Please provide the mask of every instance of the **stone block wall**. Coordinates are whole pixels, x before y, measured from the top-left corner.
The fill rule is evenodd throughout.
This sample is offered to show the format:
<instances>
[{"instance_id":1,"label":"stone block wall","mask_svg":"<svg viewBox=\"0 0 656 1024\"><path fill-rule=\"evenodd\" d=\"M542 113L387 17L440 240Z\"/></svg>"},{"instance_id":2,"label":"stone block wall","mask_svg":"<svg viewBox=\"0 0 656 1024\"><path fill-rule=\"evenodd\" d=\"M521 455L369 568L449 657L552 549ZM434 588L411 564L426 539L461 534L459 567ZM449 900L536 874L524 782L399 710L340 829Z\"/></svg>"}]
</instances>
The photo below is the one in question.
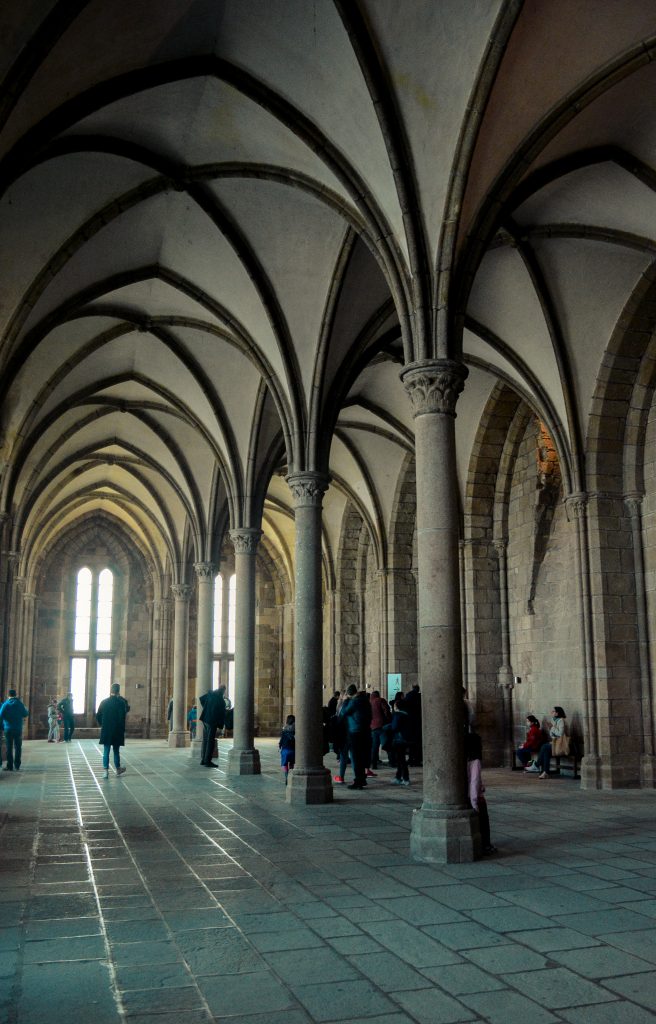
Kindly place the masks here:
<instances>
[{"instance_id":1,"label":"stone block wall","mask_svg":"<svg viewBox=\"0 0 656 1024\"><path fill-rule=\"evenodd\" d=\"M568 522L563 501L556 504L536 579L532 615L529 610L529 598L534 567L536 516L536 448L538 437L537 424L533 419L526 428L512 473L507 522L508 544L507 551L510 642L512 672L522 680L513 693L516 736L523 738L525 713L533 713L541 720L548 721L554 703L564 707L573 733L583 734L582 639L580 629L578 587L576 571L575 525Z\"/></svg>"}]
</instances>

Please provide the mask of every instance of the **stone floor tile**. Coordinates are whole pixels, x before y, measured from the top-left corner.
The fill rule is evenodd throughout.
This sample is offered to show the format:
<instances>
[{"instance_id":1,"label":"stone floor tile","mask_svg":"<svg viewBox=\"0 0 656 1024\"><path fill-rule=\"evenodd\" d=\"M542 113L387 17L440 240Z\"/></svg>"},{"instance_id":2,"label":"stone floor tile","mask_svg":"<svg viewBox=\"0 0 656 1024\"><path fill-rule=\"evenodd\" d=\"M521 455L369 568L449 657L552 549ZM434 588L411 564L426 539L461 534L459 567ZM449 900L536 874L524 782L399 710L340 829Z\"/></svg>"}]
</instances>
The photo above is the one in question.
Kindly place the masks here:
<instances>
[{"instance_id":1,"label":"stone floor tile","mask_svg":"<svg viewBox=\"0 0 656 1024\"><path fill-rule=\"evenodd\" d=\"M249 940L256 949L261 952L273 952L283 950L299 950L322 947L324 946L324 940L314 932L307 928L301 926L279 934L275 932L253 933L249 935Z\"/></svg>"},{"instance_id":2,"label":"stone floor tile","mask_svg":"<svg viewBox=\"0 0 656 1024\"><path fill-rule=\"evenodd\" d=\"M419 926L458 922L466 920L459 912L438 902L430 897L422 895L406 898L381 899L377 901L381 907L389 911L393 916L412 923Z\"/></svg>"},{"instance_id":3,"label":"stone floor tile","mask_svg":"<svg viewBox=\"0 0 656 1024\"><path fill-rule=\"evenodd\" d=\"M18 949L0 952L0 978L13 980L18 969L20 954ZM6 981L0 988L7 987Z\"/></svg>"},{"instance_id":4,"label":"stone floor tile","mask_svg":"<svg viewBox=\"0 0 656 1024\"><path fill-rule=\"evenodd\" d=\"M112 943L152 941L167 940L170 936L169 931L162 920L158 919L142 919L127 921L106 921L106 930L108 938Z\"/></svg>"},{"instance_id":5,"label":"stone floor tile","mask_svg":"<svg viewBox=\"0 0 656 1024\"><path fill-rule=\"evenodd\" d=\"M325 1021L366 1020L375 1015L389 1014L396 1010L396 1005L366 980L342 981L329 984L319 983L303 986L294 986L293 991L295 995L313 1019L320 1024Z\"/></svg>"},{"instance_id":6,"label":"stone floor tile","mask_svg":"<svg viewBox=\"0 0 656 1024\"><path fill-rule=\"evenodd\" d=\"M604 936L604 941L614 947L636 955L656 965L656 930L652 928L648 930L614 933Z\"/></svg>"},{"instance_id":7,"label":"stone floor tile","mask_svg":"<svg viewBox=\"0 0 656 1024\"><path fill-rule=\"evenodd\" d=\"M265 965L263 958L243 934L234 928L202 929L179 932L176 936L176 946L195 975L221 975L249 973L262 970Z\"/></svg>"},{"instance_id":8,"label":"stone floor tile","mask_svg":"<svg viewBox=\"0 0 656 1024\"><path fill-rule=\"evenodd\" d=\"M623 975L653 971L654 965L646 960L622 951L604 946L598 946L593 948L564 951L552 951L549 958L587 978L596 979L603 979Z\"/></svg>"},{"instance_id":9,"label":"stone floor tile","mask_svg":"<svg viewBox=\"0 0 656 1024\"><path fill-rule=\"evenodd\" d=\"M337 982L359 980L359 975L346 958L341 956L329 947L306 949L302 956L290 956L286 951L263 954L264 959L277 976L291 987L307 985L318 979L324 982Z\"/></svg>"},{"instance_id":10,"label":"stone floor tile","mask_svg":"<svg viewBox=\"0 0 656 1024\"><path fill-rule=\"evenodd\" d=\"M99 961L91 961L72 964L52 963L25 965L22 981L22 991L16 1010L16 1020L23 1024L43 1024L45 1007L54 992L61 993L66 1003L65 1015L68 1021L81 1021L92 1020L94 1024L124 1024L111 990L108 965Z\"/></svg>"},{"instance_id":11,"label":"stone floor tile","mask_svg":"<svg viewBox=\"0 0 656 1024\"><path fill-rule=\"evenodd\" d=\"M478 949L471 949L463 952L463 956L487 971L494 974L503 974L517 971L538 970L548 966L547 958L517 943L500 945Z\"/></svg>"},{"instance_id":12,"label":"stone floor tile","mask_svg":"<svg viewBox=\"0 0 656 1024\"><path fill-rule=\"evenodd\" d=\"M135 966L119 965L115 968L116 983L119 990L140 989L153 989L174 987L178 988L187 986L190 982L190 973L183 963L160 964Z\"/></svg>"},{"instance_id":13,"label":"stone floor tile","mask_svg":"<svg viewBox=\"0 0 656 1024\"><path fill-rule=\"evenodd\" d=\"M477 1020L477 1013L434 987L413 991L395 993L395 999L405 1009L421 1024L451 1024L455 1022Z\"/></svg>"},{"instance_id":14,"label":"stone floor tile","mask_svg":"<svg viewBox=\"0 0 656 1024\"><path fill-rule=\"evenodd\" d=\"M584 979L564 968L551 968L542 970L507 974L503 976L509 985L529 994L543 1006L556 1010L560 1008L607 1002L614 998L607 990Z\"/></svg>"},{"instance_id":15,"label":"stone floor tile","mask_svg":"<svg viewBox=\"0 0 656 1024\"><path fill-rule=\"evenodd\" d=\"M377 923L362 923L362 929L377 940L381 945L401 959L415 967L420 968L460 962L461 958L451 949L447 948L448 944L438 941L429 934L430 930L421 931L404 922L396 922L393 929L388 931L381 929ZM467 925L450 925L433 929L441 938L443 933L449 929L467 927Z\"/></svg>"},{"instance_id":16,"label":"stone floor tile","mask_svg":"<svg viewBox=\"0 0 656 1024\"><path fill-rule=\"evenodd\" d=\"M470 911L470 916L477 922L487 928L503 933L516 932L524 930L539 929L548 926L549 922L548 918L520 907L506 905L505 907L474 910Z\"/></svg>"},{"instance_id":17,"label":"stone floor tile","mask_svg":"<svg viewBox=\"0 0 656 1024\"><path fill-rule=\"evenodd\" d=\"M521 994L506 989L497 991L474 994L461 994L460 1000L491 1024L547 1024L558 1021L557 1017L543 1006Z\"/></svg>"},{"instance_id":18,"label":"stone floor tile","mask_svg":"<svg viewBox=\"0 0 656 1024\"><path fill-rule=\"evenodd\" d=\"M649 920L646 916L624 908L607 911L590 912L573 915L558 915L553 918L557 923L589 935L604 937L611 932L641 930L649 926Z\"/></svg>"},{"instance_id":19,"label":"stone floor tile","mask_svg":"<svg viewBox=\"0 0 656 1024\"><path fill-rule=\"evenodd\" d=\"M466 883L440 885L434 888L426 888L422 890L425 895L442 904L455 910L467 911L474 909L491 908L505 906L505 893L503 898L480 888Z\"/></svg>"},{"instance_id":20,"label":"stone floor tile","mask_svg":"<svg viewBox=\"0 0 656 1024\"><path fill-rule=\"evenodd\" d=\"M593 1006L581 1006L571 1009L559 1009L559 1016L570 1024L654 1024L656 1017L651 1012L638 1006L634 1003L626 1003L615 1002L604 1004L597 1004Z\"/></svg>"},{"instance_id":21,"label":"stone floor tile","mask_svg":"<svg viewBox=\"0 0 656 1024\"><path fill-rule=\"evenodd\" d=\"M177 947L172 941L150 942L113 943L110 947L111 954L117 964L131 965L150 964L162 964L179 962L181 957Z\"/></svg>"},{"instance_id":22,"label":"stone floor tile","mask_svg":"<svg viewBox=\"0 0 656 1024\"><path fill-rule=\"evenodd\" d=\"M394 955L388 952L380 952L371 954L352 955L349 960L358 969L362 975L379 987L383 991L389 993L427 987L430 983L425 974L420 973L408 965L400 963ZM446 968L435 968L435 970L442 970Z\"/></svg>"},{"instance_id":23,"label":"stone floor tile","mask_svg":"<svg viewBox=\"0 0 656 1024\"><path fill-rule=\"evenodd\" d=\"M229 1024L313 1024L311 1018L303 1011L299 1009L288 1009L283 1011L274 1013L241 1015ZM216 1024L224 1024L226 1018L220 1017L215 1017ZM404 1020L398 1022L392 1021L388 1024L413 1024ZM159 1024L159 1017L155 1020L151 1019L150 1024ZM369 1019L365 1024L376 1024L375 1020ZM183 1019L182 1024L187 1024ZM133 1024L130 1019L129 1024Z\"/></svg>"},{"instance_id":24,"label":"stone floor tile","mask_svg":"<svg viewBox=\"0 0 656 1024\"><path fill-rule=\"evenodd\" d=\"M340 936L357 935L360 931L353 922L340 915L328 918L322 918L312 921L308 921L309 926L320 936L324 938L335 938Z\"/></svg>"},{"instance_id":25,"label":"stone floor tile","mask_svg":"<svg viewBox=\"0 0 656 1024\"><path fill-rule=\"evenodd\" d=\"M656 971L649 974L642 973L619 978L607 979L603 984L615 994L631 1000L652 1011L656 1011Z\"/></svg>"},{"instance_id":26,"label":"stone floor tile","mask_svg":"<svg viewBox=\"0 0 656 1024\"><path fill-rule=\"evenodd\" d=\"M176 1010L170 1013L131 1013L126 1019L128 1024L212 1024L220 1019L209 1015L205 1010L198 1009L187 1011ZM239 1024L241 1024L242 1018L239 1018Z\"/></svg>"},{"instance_id":27,"label":"stone floor tile","mask_svg":"<svg viewBox=\"0 0 656 1024\"><path fill-rule=\"evenodd\" d=\"M121 995L121 1002L126 1014L159 1014L159 1012L201 1009L204 1007L204 1001L200 992L195 985L189 985L185 987L169 987L162 989L135 989L124 991ZM153 1023L159 1019L155 1016Z\"/></svg>"},{"instance_id":28,"label":"stone floor tile","mask_svg":"<svg viewBox=\"0 0 656 1024\"><path fill-rule=\"evenodd\" d=\"M43 940L31 940L26 942L23 950L25 963L30 964L58 961L72 961L102 959L106 958L106 948L104 938L100 936L85 936L83 937L71 937Z\"/></svg>"},{"instance_id":29,"label":"stone floor tile","mask_svg":"<svg viewBox=\"0 0 656 1024\"><path fill-rule=\"evenodd\" d=\"M383 951L381 944L369 936L359 932L357 934L330 938L326 940L337 952L343 955L352 955L372 953L379 953Z\"/></svg>"},{"instance_id":30,"label":"stone floor tile","mask_svg":"<svg viewBox=\"0 0 656 1024\"><path fill-rule=\"evenodd\" d=\"M588 936L576 931L572 928L561 927L561 928L548 927L534 932L520 932L521 944L530 946L539 952L547 953L551 950L574 949L597 946L601 942L592 936Z\"/></svg>"},{"instance_id":31,"label":"stone floor tile","mask_svg":"<svg viewBox=\"0 0 656 1024\"><path fill-rule=\"evenodd\" d=\"M472 993L488 991L505 988L504 984L491 974L471 964L462 963L454 965L431 968L424 968L422 972L426 977L435 982L449 993L456 996L465 993Z\"/></svg>"},{"instance_id":32,"label":"stone floor tile","mask_svg":"<svg viewBox=\"0 0 656 1024\"><path fill-rule=\"evenodd\" d=\"M508 936L486 928L475 922L459 923L424 929L425 934L436 937L443 945L455 950L462 950L474 948L507 944Z\"/></svg>"},{"instance_id":33,"label":"stone floor tile","mask_svg":"<svg viewBox=\"0 0 656 1024\"><path fill-rule=\"evenodd\" d=\"M267 970L234 976L211 976L199 978L198 984L213 1014L221 1018L242 1014L256 1014L266 1006L271 1013L294 1006L295 1000L291 993Z\"/></svg>"}]
</instances>

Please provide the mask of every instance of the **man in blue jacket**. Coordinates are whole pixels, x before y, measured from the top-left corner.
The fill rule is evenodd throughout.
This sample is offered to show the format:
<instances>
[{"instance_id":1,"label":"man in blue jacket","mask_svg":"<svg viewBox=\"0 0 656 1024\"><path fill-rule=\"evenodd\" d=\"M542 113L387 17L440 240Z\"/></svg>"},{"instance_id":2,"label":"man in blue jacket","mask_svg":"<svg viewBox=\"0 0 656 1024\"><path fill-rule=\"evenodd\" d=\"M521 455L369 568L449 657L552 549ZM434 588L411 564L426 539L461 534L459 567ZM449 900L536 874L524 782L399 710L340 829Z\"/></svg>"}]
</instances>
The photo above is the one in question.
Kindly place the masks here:
<instances>
[{"instance_id":1,"label":"man in blue jacket","mask_svg":"<svg viewBox=\"0 0 656 1024\"><path fill-rule=\"evenodd\" d=\"M346 689L347 698L340 710L340 717L345 721L349 748L354 774L354 781L348 788L357 790L362 789L367 785L366 773L371 747L371 708L369 696L365 691L358 692L356 686L352 684Z\"/></svg>"},{"instance_id":2,"label":"man in blue jacket","mask_svg":"<svg viewBox=\"0 0 656 1024\"><path fill-rule=\"evenodd\" d=\"M20 770L21 760L23 720L28 717L29 713L27 708L17 697L15 689L9 689L8 698L0 708L0 721L2 725L7 748L7 760L6 771Z\"/></svg>"}]
</instances>

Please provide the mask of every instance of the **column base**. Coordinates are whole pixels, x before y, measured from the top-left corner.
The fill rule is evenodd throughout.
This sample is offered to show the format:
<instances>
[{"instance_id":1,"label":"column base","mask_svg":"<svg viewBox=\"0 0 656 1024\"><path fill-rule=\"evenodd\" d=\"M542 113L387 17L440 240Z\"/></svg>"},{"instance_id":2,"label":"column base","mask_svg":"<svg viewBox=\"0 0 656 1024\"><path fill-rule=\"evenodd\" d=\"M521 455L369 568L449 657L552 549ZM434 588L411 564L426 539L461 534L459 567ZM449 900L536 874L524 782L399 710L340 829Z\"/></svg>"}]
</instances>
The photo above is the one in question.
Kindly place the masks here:
<instances>
[{"instance_id":1,"label":"column base","mask_svg":"<svg viewBox=\"0 0 656 1024\"><path fill-rule=\"evenodd\" d=\"M656 756L645 754L641 756L640 767L641 788L656 788Z\"/></svg>"},{"instance_id":2,"label":"column base","mask_svg":"<svg viewBox=\"0 0 656 1024\"><path fill-rule=\"evenodd\" d=\"M455 810L423 807L414 811L411 825L410 848L413 859L430 863L468 863L478 859L481 855L481 842L478 824L478 815L471 809Z\"/></svg>"},{"instance_id":3,"label":"column base","mask_svg":"<svg viewBox=\"0 0 656 1024\"><path fill-rule=\"evenodd\" d=\"M261 774L260 756L258 749L238 750L234 746L228 751L226 772L228 776L249 776Z\"/></svg>"},{"instance_id":4,"label":"column base","mask_svg":"<svg viewBox=\"0 0 656 1024\"><path fill-rule=\"evenodd\" d=\"M168 737L168 746L174 748L188 747L190 743L189 733L185 730L178 732L174 730L169 732Z\"/></svg>"},{"instance_id":5,"label":"column base","mask_svg":"<svg viewBox=\"0 0 656 1024\"><path fill-rule=\"evenodd\" d=\"M327 769L290 769L286 791L286 802L297 805L323 804L333 802L333 791L331 774Z\"/></svg>"},{"instance_id":6,"label":"column base","mask_svg":"<svg viewBox=\"0 0 656 1024\"><path fill-rule=\"evenodd\" d=\"M585 754L582 759L580 767L581 785L582 789L601 789L601 762L599 756L591 753L592 754Z\"/></svg>"},{"instance_id":7,"label":"column base","mask_svg":"<svg viewBox=\"0 0 656 1024\"><path fill-rule=\"evenodd\" d=\"M199 761L201 756L203 743L202 736L194 739L190 741L189 747L190 753L190 757L192 761L197 760Z\"/></svg>"}]
</instances>

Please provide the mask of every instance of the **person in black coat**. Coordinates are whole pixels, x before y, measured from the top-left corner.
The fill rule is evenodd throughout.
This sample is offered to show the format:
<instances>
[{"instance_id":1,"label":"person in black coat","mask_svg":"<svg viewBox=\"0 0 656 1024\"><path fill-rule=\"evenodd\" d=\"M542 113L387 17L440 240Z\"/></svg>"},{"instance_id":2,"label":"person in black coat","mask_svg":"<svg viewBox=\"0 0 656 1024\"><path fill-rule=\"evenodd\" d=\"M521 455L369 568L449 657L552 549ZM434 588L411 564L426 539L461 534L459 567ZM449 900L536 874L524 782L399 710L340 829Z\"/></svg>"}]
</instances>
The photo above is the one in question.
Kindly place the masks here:
<instances>
[{"instance_id":1,"label":"person in black coat","mask_svg":"<svg viewBox=\"0 0 656 1024\"><path fill-rule=\"evenodd\" d=\"M64 742L70 742L74 733L75 725L73 699L73 695L70 691L66 697L62 699L57 706L62 715L64 730Z\"/></svg>"},{"instance_id":2,"label":"person in black coat","mask_svg":"<svg viewBox=\"0 0 656 1024\"><path fill-rule=\"evenodd\" d=\"M203 724L203 739L201 755L201 765L217 769L218 765L212 761L217 729L225 727L226 717L225 686L221 685L217 690L211 690L200 696L201 708L200 720Z\"/></svg>"},{"instance_id":3,"label":"person in black coat","mask_svg":"<svg viewBox=\"0 0 656 1024\"><path fill-rule=\"evenodd\" d=\"M130 708L129 704L120 694L120 687L119 683L113 683L110 688L110 696L101 702L96 713L96 719L101 728L99 742L103 749L103 778L109 778L109 758L110 746L113 750L114 765L117 776L122 775L126 769L120 765L120 747L125 744L125 726L126 716Z\"/></svg>"}]
</instances>

